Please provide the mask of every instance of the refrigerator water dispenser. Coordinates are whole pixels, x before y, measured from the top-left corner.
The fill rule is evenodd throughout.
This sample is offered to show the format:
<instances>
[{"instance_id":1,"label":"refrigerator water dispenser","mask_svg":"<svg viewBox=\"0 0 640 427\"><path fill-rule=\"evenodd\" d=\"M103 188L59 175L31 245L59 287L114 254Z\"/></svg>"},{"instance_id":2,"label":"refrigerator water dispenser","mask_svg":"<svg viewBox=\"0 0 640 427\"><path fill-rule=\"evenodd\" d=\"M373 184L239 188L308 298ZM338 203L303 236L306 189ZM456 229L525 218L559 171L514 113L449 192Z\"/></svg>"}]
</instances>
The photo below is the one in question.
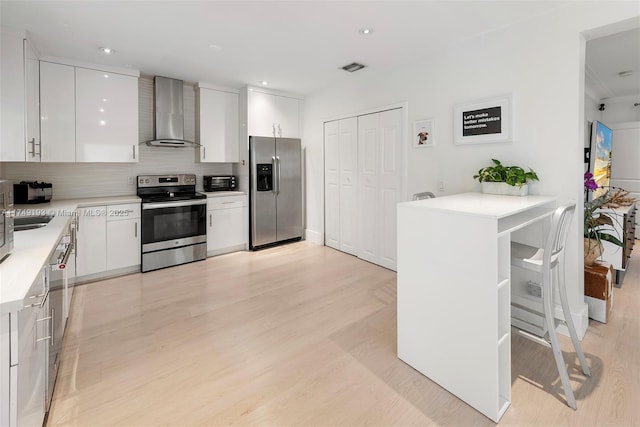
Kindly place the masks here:
<instances>
[{"instance_id":1,"label":"refrigerator water dispenser","mask_svg":"<svg viewBox=\"0 0 640 427\"><path fill-rule=\"evenodd\" d=\"M256 170L257 186L256 190L260 192L261 191L272 191L273 187L273 183L272 164L256 164Z\"/></svg>"}]
</instances>

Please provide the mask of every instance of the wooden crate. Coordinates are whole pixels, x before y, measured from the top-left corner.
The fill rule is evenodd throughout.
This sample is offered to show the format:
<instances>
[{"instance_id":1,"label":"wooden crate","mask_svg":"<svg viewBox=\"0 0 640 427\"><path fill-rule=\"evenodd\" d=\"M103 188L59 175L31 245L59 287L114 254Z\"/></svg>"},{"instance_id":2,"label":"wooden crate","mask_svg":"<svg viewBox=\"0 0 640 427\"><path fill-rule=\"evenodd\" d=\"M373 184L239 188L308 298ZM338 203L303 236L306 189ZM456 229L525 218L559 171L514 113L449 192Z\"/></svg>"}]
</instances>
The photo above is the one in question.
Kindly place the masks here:
<instances>
[{"instance_id":1,"label":"wooden crate","mask_svg":"<svg viewBox=\"0 0 640 427\"><path fill-rule=\"evenodd\" d=\"M584 267L584 296L589 308L589 317L595 320L606 324L610 317L613 305L613 285L614 271L612 265L606 266L595 262L593 265Z\"/></svg>"}]
</instances>

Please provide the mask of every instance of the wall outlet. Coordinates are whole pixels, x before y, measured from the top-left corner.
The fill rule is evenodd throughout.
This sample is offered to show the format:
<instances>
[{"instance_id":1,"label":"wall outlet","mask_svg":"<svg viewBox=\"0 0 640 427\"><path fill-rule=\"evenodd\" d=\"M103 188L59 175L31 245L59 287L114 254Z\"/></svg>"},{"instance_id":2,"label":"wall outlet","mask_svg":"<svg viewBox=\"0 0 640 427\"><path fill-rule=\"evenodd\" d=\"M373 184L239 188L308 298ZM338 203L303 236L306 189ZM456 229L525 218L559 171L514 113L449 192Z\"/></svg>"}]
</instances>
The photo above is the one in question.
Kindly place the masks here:
<instances>
[{"instance_id":1,"label":"wall outlet","mask_svg":"<svg viewBox=\"0 0 640 427\"><path fill-rule=\"evenodd\" d=\"M527 293L528 294L537 298L541 298L542 294L542 291L541 286L539 283L532 281L528 281L526 285L526 289Z\"/></svg>"},{"instance_id":2,"label":"wall outlet","mask_svg":"<svg viewBox=\"0 0 640 427\"><path fill-rule=\"evenodd\" d=\"M134 185L135 183L135 178L132 176L128 176L127 179L127 184L130 185Z\"/></svg>"},{"instance_id":3,"label":"wall outlet","mask_svg":"<svg viewBox=\"0 0 640 427\"><path fill-rule=\"evenodd\" d=\"M440 192L444 192L445 190L445 182L443 180L439 180L441 181L438 181L438 189Z\"/></svg>"}]
</instances>

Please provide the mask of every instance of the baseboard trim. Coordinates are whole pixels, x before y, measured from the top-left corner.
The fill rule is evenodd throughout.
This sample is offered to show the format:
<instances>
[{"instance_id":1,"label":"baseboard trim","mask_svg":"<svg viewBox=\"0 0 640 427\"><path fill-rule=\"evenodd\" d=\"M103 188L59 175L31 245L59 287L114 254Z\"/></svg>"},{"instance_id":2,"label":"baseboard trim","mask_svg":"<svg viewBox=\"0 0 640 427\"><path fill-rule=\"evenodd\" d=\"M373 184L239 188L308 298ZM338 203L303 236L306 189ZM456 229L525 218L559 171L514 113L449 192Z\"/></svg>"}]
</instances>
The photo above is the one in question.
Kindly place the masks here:
<instances>
[{"instance_id":1,"label":"baseboard trim","mask_svg":"<svg viewBox=\"0 0 640 427\"><path fill-rule=\"evenodd\" d=\"M311 243L317 244L319 245L323 245L324 243L323 233L308 229L305 229L305 240Z\"/></svg>"},{"instance_id":2,"label":"baseboard trim","mask_svg":"<svg viewBox=\"0 0 640 427\"><path fill-rule=\"evenodd\" d=\"M76 286L77 285L81 285L97 281L135 273L140 273L141 265L136 265L119 269L102 272L78 277L76 277L71 281L70 279L70 285Z\"/></svg>"}]
</instances>

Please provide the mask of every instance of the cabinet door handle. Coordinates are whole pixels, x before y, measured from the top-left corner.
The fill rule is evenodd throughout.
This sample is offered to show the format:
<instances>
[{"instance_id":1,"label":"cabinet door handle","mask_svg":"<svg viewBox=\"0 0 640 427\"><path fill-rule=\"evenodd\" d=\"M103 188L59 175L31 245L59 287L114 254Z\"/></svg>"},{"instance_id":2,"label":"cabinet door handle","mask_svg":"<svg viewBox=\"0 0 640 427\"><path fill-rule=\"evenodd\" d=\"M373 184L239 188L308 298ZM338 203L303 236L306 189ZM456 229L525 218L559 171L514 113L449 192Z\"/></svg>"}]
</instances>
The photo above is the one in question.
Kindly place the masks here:
<instances>
[{"instance_id":1,"label":"cabinet door handle","mask_svg":"<svg viewBox=\"0 0 640 427\"><path fill-rule=\"evenodd\" d=\"M212 214L209 214L209 226L212 227Z\"/></svg>"},{"instance_id":2,"label":"cabinet door handle","mask_svg":"<svg viewBox=\"0 0 640 427\"><path fill-rule=\"evenodd\" d=\"M134 224L135 228L134 229L134 237L137 238L138 236L138 225L137 220Z\"/></svg>"},{"instance_id":3,"label":"cabinet door handle","mask_svg":"<svg viewBox=\"0 0 640 427\"><path fill-rule=\"evenodd\" d=\"M35 138L32 138L29 142L28 140L28 144L31 144L32 146L31 150L27 153L30 154L32 158L35 157Z\"/></svg>"},{"instance_id":4,"label":"cabinet door handle","mask_svg":"<svg viewBox=\"0 0 640 427\"><path fill-rule=\"evenodd\" d=\"M52 307L51 311L50 316L39 319L36 319L36 322L40 322L49 320L50 321L49 326L50 324L50 332L49 336L48 336L38 339L35 340L36 343L48 340L51 340L51 345L53 342L53 336L54 324L53 326L55 310Z\"/></svg>"},{"instance_id":5,"label":"cabinet door handle","mask_svg":"<svg viewBox=\"0 0 640 427\"><path fill-rule=\"evenodd\" d=\"M132 145L133 157L134 161L136 158L136 147L135 145L136 144Z\"/></svg>"},{"instance_id":6,"label":"cabinet door handle","mask_svg":"<svg viewBox=\"0 0 640 427\"><path fill-rule=\"evenodd\" d=\"M277 136L282 137L282 132L280 124L278 124L278 131L279 135Z\"/></svg>"},{"instance_id":7,"label":"cabinet door handle","mask_svg":"<svg viewBox=\"0 0 640 427\"><path fill-rule=\"evenodd\" d=\"M35 138L33 138L34 142L34 157L37 154L40 157L42 153L41 141L37 142L37 143L35 142ZM37 145L39 148L39 150L36 154L35 151L35 146Z\"/></svg>"},{"instance_id":8,"label":"cabinet door handle","mask_svg":"<svg viewBox=\"0 0 640 427\"><path fill-rule=\"evenodd\" d=\"M203 147L203 159L206 159L206 147Z\"/></svg>"},{"instance_id":9,"label":"cabinet door handle","mask_svg":"<svg viewBox=\"0 0 640 427\"><path fill-rule=\"evenodd\" d=\"M24 308L37 307L43 307L49 295L49 290L48 290L43 294L29 297L29 299L33 299L35 298L42 297L41 301L40 301L36 303L25 305Z\"/></svg>"}]
</instances>

